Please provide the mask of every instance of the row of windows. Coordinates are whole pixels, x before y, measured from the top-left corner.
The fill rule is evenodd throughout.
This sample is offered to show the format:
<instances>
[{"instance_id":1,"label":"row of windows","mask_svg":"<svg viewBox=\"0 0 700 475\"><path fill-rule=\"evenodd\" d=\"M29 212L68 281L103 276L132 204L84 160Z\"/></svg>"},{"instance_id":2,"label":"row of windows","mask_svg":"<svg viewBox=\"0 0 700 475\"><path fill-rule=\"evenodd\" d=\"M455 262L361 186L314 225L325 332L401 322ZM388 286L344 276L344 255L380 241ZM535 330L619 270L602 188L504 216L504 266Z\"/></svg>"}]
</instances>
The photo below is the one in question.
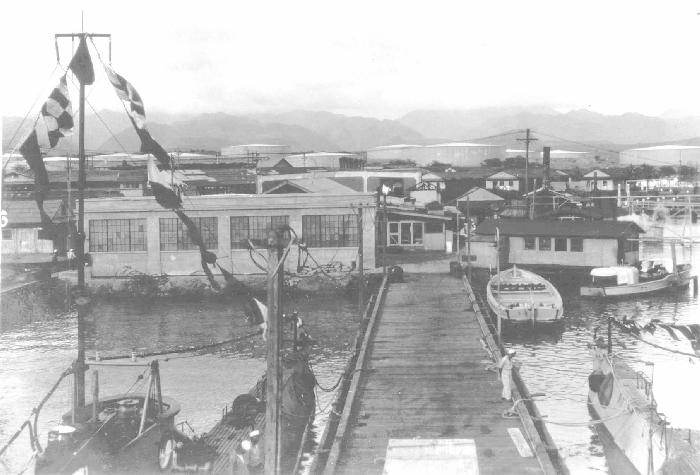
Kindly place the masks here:
<instances>
[{"instance_id":1,"label":"row of windows","mask_svg":"<svg viewBox=\"0 0 700 475\"><path fill-rule=\"evenodd\" d=\"M563 238L541 237L524 237L524 249L527 250L551 251L560 252L583 252L583 238Z\"/></svg>"},{"instance_id":2,"label":"row of windows","mask_svg":"<svg viewBox=\"0 0 700 475\"><path fill-rule=\"evenodd\" d=\"M104 219L89 221L89 252L131 252L146 251L146 219ZM353 247L359 244L357 217L353 214L347 215L324 215L302 216L302 240L310 247ZM230 245L232 249L247 249L249 239L255 246L265 247L271 231L283 225L288 225L289 216L238 216L230 218ZM160 218L159 223L160 251L198 250L198 246L192 240L186 225L178 218ZM203 242L207 249L218 249L218 217L196 217L191 219L199 231Z\"/></svg>"}]
</instances>

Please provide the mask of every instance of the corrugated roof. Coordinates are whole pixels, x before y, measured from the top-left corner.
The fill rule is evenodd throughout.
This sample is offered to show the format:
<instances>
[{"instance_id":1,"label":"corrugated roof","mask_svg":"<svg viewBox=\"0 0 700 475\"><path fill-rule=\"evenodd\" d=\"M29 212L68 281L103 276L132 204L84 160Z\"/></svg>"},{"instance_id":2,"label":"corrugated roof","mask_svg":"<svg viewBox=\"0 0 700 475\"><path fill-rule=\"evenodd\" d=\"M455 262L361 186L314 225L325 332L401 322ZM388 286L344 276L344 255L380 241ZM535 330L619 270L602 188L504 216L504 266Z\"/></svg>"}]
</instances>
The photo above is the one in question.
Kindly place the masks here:
<instances>
[{"instance_id":1,"label":"corrugated roof","mask_svg":"<svg viewBox=\"0 0 700 475\"><path fill-rule=\"evenodd\" d=\"M466 201L468 196L471 203L483 202L504 201L504 199L500 196L480 187L474 187L456 199L457 202L462 201Z\"/></svg>"},{"instance_id":2,"label":"corrugated roof","mask_svg":"<svg viewBox=\"0 0 700 475\"><path fill-rule=\"evenodd\" d=\"M344 194L355 193L356 191L329 178L304 178L306 179L287 180L265 192L266 193L273 193L278 189L287 185L291 185L298 188L303 192L314 193L339 194Z\"/></svg>"},{"instance_id":3,"label":"corrugated roof","mask_svg":"<svg viewBox=\"0 0 700 475\"><path fill-rule=\"evenodd\" d=\"M642 228L631 222L603 221L584 222L574 221L512 219L498 220L487 219L476 228L475 233L485 235L495 235L497 226L503 236L538 236L602 238L620 238L624 237L633 238L644 232Z\"/></svg>"}]
</instances>

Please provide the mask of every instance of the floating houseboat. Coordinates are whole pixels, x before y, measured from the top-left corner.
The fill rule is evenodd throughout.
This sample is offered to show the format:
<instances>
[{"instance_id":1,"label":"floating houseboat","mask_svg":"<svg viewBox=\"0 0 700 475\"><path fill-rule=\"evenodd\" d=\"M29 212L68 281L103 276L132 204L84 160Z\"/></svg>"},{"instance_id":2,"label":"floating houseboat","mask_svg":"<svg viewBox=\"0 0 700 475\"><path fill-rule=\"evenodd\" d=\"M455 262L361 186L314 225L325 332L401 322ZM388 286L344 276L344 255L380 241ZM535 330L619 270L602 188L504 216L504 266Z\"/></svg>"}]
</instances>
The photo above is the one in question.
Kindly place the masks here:
<instances>
[{"instance_id":1,"label":"floating houseboat","mask_svg":"<svg viewBox=\"0 0 700 475\"><path fill-rule=\"evenodd\" d=\"M549 322L559 320L563 314L563 304L561 296L552 283L537 274L515 267L498 273L491 278L487 286L487 301L494 313L502 320L514 322Z\"/></svg>"}]
</instances>

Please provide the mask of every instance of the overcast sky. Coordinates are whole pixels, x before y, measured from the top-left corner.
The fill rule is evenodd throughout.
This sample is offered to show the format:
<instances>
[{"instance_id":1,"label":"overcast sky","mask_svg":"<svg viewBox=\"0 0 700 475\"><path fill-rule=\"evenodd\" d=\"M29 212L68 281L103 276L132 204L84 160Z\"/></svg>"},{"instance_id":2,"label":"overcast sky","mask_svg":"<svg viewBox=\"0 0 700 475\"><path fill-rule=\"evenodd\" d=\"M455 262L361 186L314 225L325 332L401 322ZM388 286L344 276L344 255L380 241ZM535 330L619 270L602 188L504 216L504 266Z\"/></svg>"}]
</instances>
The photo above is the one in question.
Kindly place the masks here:
<instances>
[{"instance_id":1,"label":"overcast sky","mask_svg":"<svg viewBox=\"0 0 700 475\"><path fill-rule=\"evenodd\" d=\"M145 100L147 111L240 113L304 109L393 118L415 109L461 109L497 105L549 105L560 109L585 108L606 113L638 112L655 115L671 111L700 115L700 1L588 1L379 1L186 1L21 1L2 2L3 86L2 115L24 115L34 100L49 93L57 74L48 79L55 64L54 33L81 30L80 15L84 11L86 31L112 33L113 68L132 82ZM88 92L95 108L119 108L119 104L103 75ZM70 40L61 41L62 65L70 61ZM98 41L103 57L109 55L106 41Z\"/></svg>"}]
</instances>

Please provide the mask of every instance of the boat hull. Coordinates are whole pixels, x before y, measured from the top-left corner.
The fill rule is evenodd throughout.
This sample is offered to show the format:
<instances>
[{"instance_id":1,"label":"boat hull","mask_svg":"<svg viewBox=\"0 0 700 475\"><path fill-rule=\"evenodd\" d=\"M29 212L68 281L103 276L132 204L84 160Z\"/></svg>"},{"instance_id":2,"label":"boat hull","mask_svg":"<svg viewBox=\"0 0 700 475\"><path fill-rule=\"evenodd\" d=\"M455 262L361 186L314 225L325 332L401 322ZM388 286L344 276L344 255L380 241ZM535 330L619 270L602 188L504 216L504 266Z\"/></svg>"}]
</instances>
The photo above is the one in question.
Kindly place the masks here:
<instances>
[{"instance_id":1,"label":"boat hull","mask_svg":"<svg viewBox=\"0 0 700 475\"><path fill-rule=\"evenodd\" d=\"M563 315L563 303L559 293L552 283L537 274L521 269L512 268L500 273L501 283L499 291L499 275L493 276L487 285L487 303L498 318L508 322L528 322L532 323L555 322L561 319ZM533 284L537 290L508 290L519 284L522 285Z\"/></svg>"},{"instance_id":2,"label":"boat hull","mask_svg":"<svg viewBox=\"0 0 700 475\"><path fill-rule=\"evenodd\" d=\"M588 401L590 411L598 422L595 427L599 430L605 430L615 444L639 473L649 473L649 457L651 452L654 469L652 473L656 473L664 465L666 458L666 447L663 438L663 432L658 429L657 425L652 423L653 416L650 412L646 399L641 391L636 389L635 381L615 379L610 392L607 396L601 396L600 392L589 390ZM609 398L609 402L600 400Z\"/></svg>"},{"instance_id":3,"label":"boat hull","mask_svg":"<svg viewBox=\"0 0 700 475\"><path fill-rule=\"evenodd\" d=\"M667 289L680 288L688 286L691 279L691 271L688 269L678 273L678 275L670 274L660 279L642 282L634 284L604 287L600 286L581 286L579 295L589 297L621 297L635 295L645 294L662 291Z\"/></svg>"},{"instance_id":4,"label":"boat hull","mask_svg":"<svg viewBox=\"0 0 700 475\"><path fill-rule=\"evenodd\" d=\"M108 397L100 401L100 420L96 423L75 424L75 442L72 447L48 446L35 467L35 473L40 474L106 473L113 474L146 474L159 472L158 452L161 441L176 432L174 420L181 407L171 399L163 398L165 409L157 420L153 419L146 422L143 432L138 434L140 422L140 412L123 418L119 413L111 414L111 408L116 407L120 401L131 400L138 402L136 407L143 407L144 394L129 394ZM89 420L92 415L92 403L85 405L83 412L83 420ZM68 413L63 416L63 424L70 425L72 414Z\"/></svg>"}]
</instances>

